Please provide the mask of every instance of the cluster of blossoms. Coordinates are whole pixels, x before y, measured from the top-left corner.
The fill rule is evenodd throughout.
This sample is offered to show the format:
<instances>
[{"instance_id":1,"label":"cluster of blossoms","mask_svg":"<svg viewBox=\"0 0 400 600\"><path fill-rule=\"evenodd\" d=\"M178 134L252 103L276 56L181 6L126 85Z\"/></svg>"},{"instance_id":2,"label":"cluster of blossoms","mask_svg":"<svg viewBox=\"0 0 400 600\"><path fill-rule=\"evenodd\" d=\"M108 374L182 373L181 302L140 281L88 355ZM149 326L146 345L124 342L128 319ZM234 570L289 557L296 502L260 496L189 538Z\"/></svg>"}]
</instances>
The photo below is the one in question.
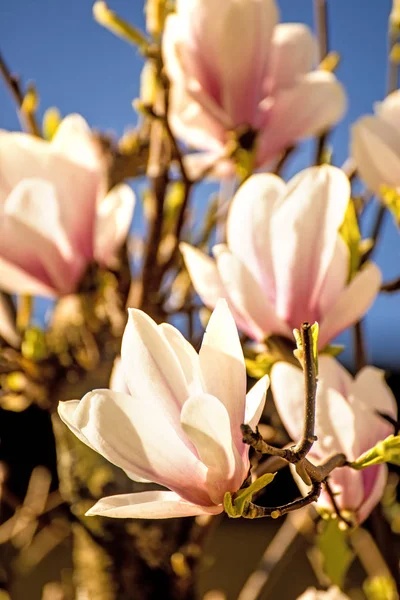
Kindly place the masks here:
<instances>
[{"instance_id":1,"label":"cluster of blossoms","mask_svg":"<svg viewBox=\"0 0 400 600\"><path fill-rule=\"evenodd\" d=\"M168 16L163 39L163 58L171 86L170 123L174 135L197 152L183 158L191 174L214 164L212 174L219 178L234 177L240 149L249 155L250 173L232 199L226 225L227 242L213 247L213 258L186 242L179 246L194 287L204 304L213 310L199 352L171 324L157 324L141 310L131 308L122 343L121 358L115 366L110 388L88 392L82 399L59 403L59 416L80 440L120 468L134 481L156 483L168 489L104 497L87 513L114 517L161 518L222 513L226 493L237 494L250 474L249 445L242 441L241 424L255 429L261 417L270 380L275 406L287 431L295 443L302 437L304 408L303 369L281 360L246 394L246 367L238 330L260 345L273 335L293 340L293 330L305 322L319 322L319 366L315 421L316 440L307 456L317 466L341 452L350 463L392 433L397 414L396 402L379 369L365 366L354 378L326 351L339 333L358 322L370 308L381 288L381 273L376 264L367 261L355 274L350 272L350 250L340 232L351 198L351 184L342 170L329 164L305 169L289 181L255 169L271 170L284 151L302 138L322 133L341 119L347 103L343 89L333 74L315 67L315 41L307 27L297 24L279 24L275 0L177 0L175 13ZM81 116L66 117L50 142L26 134L2 132L0 136L0 288L11 293L57 297L78 292L84 273L93 262L112 270L130 228L135 199L130 187L122 183L107 192L107 168L96 140ZM380 104L375 117L364 117L353 127L352 152L358 171L371 190L379 195L383 186L400 189L400 97L397 91ZM334 470L328 478L340 510L351 512L361 524L380 500L387 478L387 466L379 463L361 472L346 466ZM324 490L316 505L333 511L331 498ZM334 589L329 597L345 598ZM309 590L303 598L319 597Z\"/></svg>"}]
</instances>

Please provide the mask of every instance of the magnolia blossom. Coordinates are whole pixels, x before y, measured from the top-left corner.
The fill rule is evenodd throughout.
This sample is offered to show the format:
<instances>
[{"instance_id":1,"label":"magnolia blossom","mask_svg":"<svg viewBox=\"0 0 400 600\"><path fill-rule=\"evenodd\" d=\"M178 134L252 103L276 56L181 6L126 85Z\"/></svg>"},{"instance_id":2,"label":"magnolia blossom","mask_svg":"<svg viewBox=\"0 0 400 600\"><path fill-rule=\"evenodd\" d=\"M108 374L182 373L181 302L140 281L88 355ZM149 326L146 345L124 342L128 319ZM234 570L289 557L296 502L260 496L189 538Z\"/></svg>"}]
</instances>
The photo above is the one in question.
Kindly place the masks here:
<instances>
[{"instance_id":1,"label":"magnolia blossom","mask_svg":"<svg viewBox=\"0 0 400 600\"><path fill-rule=\"evenodd\" d=\"M207 151L207 155L199 158L211 164L224 154L224 147L233 132L245 134L249 143L243 143L243 147L252 145L251 140L256 139L256 166L261 166L277 157L283 149L301 138L319 133L333 124L343 115L346 104L345 93L334 75L322 70L312 71L315 64L315 41L309 28L302 24L278 24L278 10L274 0L177 0L176 13L168 16L163 41L164 63L172 85L171 112L171 124L177 136L194 148Z\"/></svg>"},{"instance_id":2,"label":"magnolia blossom","mask_svg":"<svg viewBox=\"0 0 400 600\"><path fill-rule=\"evenodd\" d=\"M316 403L316 420L315 433L318 439L313 445L308 457L316 464L321 463L334 454L343 452L349 461L354 461L363 453L394 432L392 425L379 414L387 415L393 419L397 419L397 409L394 397L384 380L384 372L373 367L364 367L354 379L333 357L321 355L319 359L318 385ZM335 469L331 474L329 480L338 505L342 509L354 512L359 523L364 521L381 498L387 478L387 466L383 464L372 466L360 471L346 467ZM271 376L271 387L278 412L291 437L295 440L300 439L303 425L304 401L304 387L302 370L288 363L280 362L273 366ZM318 506L329 509L333 509L327 493L323 492L318 502Z\"/></svg>"},{"instance_id":3,"label":"magnolia blossom","mask_svg":"<svg viewBox=\"0 0 400 600\"><path fill-rule=\"evenodd\" d=\"M269 174L260 174L250 177L240 188L233 199L227 222L227 245L220 244L213 249L215 260L185 243L181 247L194 287L206 305L213 308L219 296L227 299L238 326L253 339L260 341L273 334L292 338L292 330L305 321L320 323L319 339L321 348L347 327L358 320L369 308L378 292L381 281L380 270L370 262L348 284L349 264L349 250L337 231L344 218L350 195L350 184L341 169L326 165L303 170L287 184L279 177Z\"/></svg>"},{"instance_id":4,"label":"magnolia blossom","mask_svg":"<svg viewBox=\"0 0 400 600\"><path fill-rule=\"evenodd\" d=\"M363 117L356 122L352 129L352 139L351 150L360 175L373 193L379 194L383 184L400 191L400 89L390 94L383 102L375 104L375 115Z\"/></svg>"},{"instance_id":5,"label":"magnolia blossom","mask_svg":"<svg viewBox=\"0 0 400 600\"><path fill-rule=\"evenodd\" d=\"M167 487L170 491L153 491L102 498L88 513L117 517L160 518L220 513L225 492L236 492L241 486L249 470L248 447L242 441L240 426L244 421L254 427L260 418L269 381L267 376L260 380L246 396L246 373L243 355L236 327L225 301L221 300L212 315L198 355L177 329L168 324L158 325L141 310L130 309L128 322L122 342L121 363L128 392L104 390L91 391L82 399L60 403L59 412L62 419L78 438L125 471L135 481L151 481ZM119 376L114 376L116 389L123 390L124 385Z\"/></svg>"},{"instance_id":6,"label":"magnolia blossom","mask_svg":"<svg viewBox=\"0 0 400 600\"><path fill-rule=\"evenodd\" d=\"M336 586L332 586L326 591L317 590L316 588L309 588L296 600L350 600L348 596L342 593L340 589Z\"/></svg>"},{"instance_id":7,"label":"magnolia blossom","mask_svg":"<svg viewBox=\"0 0 400 600\"><path fill-rule=\"evenodd\" d=\"M134 204L134 194L126 184L118 185L106 194L106 166L101 159L95 141L87 124L80 115L71 115L63 119L51 143L24 133L0 131L0 288L10 292L49 296L64 295L75 291L84 272L90 262L95 261L105 266L111 266L116 258L116 253L126 237L130 225Z\"/></svg>"}]
</instances>

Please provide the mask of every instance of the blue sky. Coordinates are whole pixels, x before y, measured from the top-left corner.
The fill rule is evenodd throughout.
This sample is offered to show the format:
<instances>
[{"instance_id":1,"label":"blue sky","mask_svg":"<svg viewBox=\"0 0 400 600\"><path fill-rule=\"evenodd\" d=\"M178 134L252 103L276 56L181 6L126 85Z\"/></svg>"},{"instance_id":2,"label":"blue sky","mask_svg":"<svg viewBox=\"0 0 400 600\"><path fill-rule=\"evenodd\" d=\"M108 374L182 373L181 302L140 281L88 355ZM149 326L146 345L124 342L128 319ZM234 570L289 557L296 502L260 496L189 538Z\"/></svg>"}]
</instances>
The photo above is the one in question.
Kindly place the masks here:
<instances>
[{"instance_id":1,"label":"blue sky","mask_svg":"<svg viewBox=\"0 0 400 600\"><path fill-rule=\"evenodd\" d=\"M12 69L22 75L25 81L30 79L35 81L41 97L40 113L50 106L57 106L63 114L79 112L96 128L120 134L136 121L130 102L138 95L139 75L143 63L136 50L113 36L94 22L91 13L93 0L70 0L66 2L51 0L14 0L2 3L0 25L1 52ZM361 0L328 0L330 29L329 34L329 48L339 51L343 59L336 73L345 86L349 97L349 110L333 135L334 162L340 165L348 155L349 126L360 115L371 112L374 103L385 96L387 63L386 28L392 0L369 1ZM376 363L400 369L400 293L378 299L368 317L367 326L370 358ZM387 280L400 275L400 237L389 217L385 225L385 239L375 257ZM280 0L281 21L301 21L313 26L313 11L312 0ZM109 0L109 6L138 26L144 26L143 0ZM13 104L6 90L0 85L0 127L8 129L19 128ZM308 165L310 145L306 145L290 170L295 171ZM205 202L211 186L205 186L196 193L201 202Z\"/></svg>"}]
</instances>

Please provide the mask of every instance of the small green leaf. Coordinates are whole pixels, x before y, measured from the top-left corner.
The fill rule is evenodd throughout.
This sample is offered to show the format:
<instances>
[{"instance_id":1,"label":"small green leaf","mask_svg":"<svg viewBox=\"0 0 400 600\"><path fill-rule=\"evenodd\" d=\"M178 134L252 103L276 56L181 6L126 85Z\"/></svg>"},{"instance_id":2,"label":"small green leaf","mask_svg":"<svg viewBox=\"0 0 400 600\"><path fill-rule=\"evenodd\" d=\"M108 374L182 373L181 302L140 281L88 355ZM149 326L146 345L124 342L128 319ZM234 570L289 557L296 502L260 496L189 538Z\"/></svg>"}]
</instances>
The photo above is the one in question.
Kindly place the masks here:
<instances>
[{"instance_id":1,"label":"small green leaf","mask_svg":"<svg viewBox=\"0 0 400 600\"><path fill-rule=\"evenodd\" d=\"M366 579L363 585L363 590L368 599L369 600L398 600L399 596L396 589L395 582L391 578L383 576L377 576L370 578Z\"/></svg>"},{"instance_id":2,"label":"small green leaf","mask_svg":"<svg viewBox=\"0 0 400 600\"><path fill-rule=\"evenodd\" d=\"M331 518L321 522L320 526L321 530L317 538L317 545L323 557L323 569L333 584L342 588L346 574L355 556L347 543L347 532L342 530L339 526L339 520L335 518Z\"/></svg>"},{"instance_id":3,"label":"small green leaf","mask_svg":"<svg viewBox=\"0 0 400 600\"><path fill-rule=\"evenodd\" d=\"M46 140L51 141L56 133L57 130L61 122L61 117L60 113L57 108L51 107L45 111L43 118L42 128L43 132L43 135Z\"/></svg>"},{"instance_id":4,"label":"small green leaf","mask_svg":"<svg viewBox=\"0 0 400 600\"><path fill-rule=\"evenodd\" d=\"M400 466L400 435L397 436L391 435L384 440L379 442L372 448L361 455L356 461L352 462L349 466L357 470L361 470L367 467L378 464L389 463Z\"/></svg>"},{"instance_id":5,"label":"small green leaf","mask_svg":"<svg viewBox=\"0 0 400 600\"><path fill-rule=\"evenodd\" d=\"M232 518L238 518L242 515L248 503L252 501L253 495L261 490L273 481L276 473L268 473L263 475L256 480L249 486L240 490L234 494L226 491L224 498L224 511Z\"/></svg>"},{"instance_id":6,"label":"small green leaf","mask_svg":"<svg viewBox=\"0 0 400 600\"><path fill-rule=\"evenodd\" d=\"M326 354L335 358L338 356L344 351L345 347L344 345L327 345L319 352L322 354Z\"/></svg>"},{"instance_id":7,"label":"small green leaf","mask_svg":"<svg viewBox=\"0 0 400 600\"><path fill-rule=\"evenodd\" d=\"M316 374L318 374L318 341L319 329L319 325L316 321L311 327L312 340L313 346L313 358L314 358Z\"/></svg>"},{"instance_id":8,"label":"small green leaf","mask_svg":"<svg viewBox=\"0 0 400 600\"><path fill-rule=\"evenodd\" d=\"M249 376L255 379L261 379L264 375L269 374L274 363L276 362L277 358L268 353L261 353L254 359L249 358L245 358L245 362L247 371Z\"/></svg>"},{"instance_id":9,"label":"small green leaf","mask_svg":"<svg viewBox=\"0 0 400 600\"><path fill-rule=\"evenodd\" d=\"M350 199L345 216L345 217L339 232L342 238L348 247L350 256L348 280L350 281L358 271L360 264L361 254L360 250L361 236L358 224L357 216L353 199Z\"/></svg>"},{"instance_id":10,"label":"small green leaf","mask_svg":"<svg viewBox=\"0 0 400 600\"><path fill-rule=\"evenodd\" d=\"M396 223L399 227L400 221L400 194L394 189L384 185L382 185L380 189L380 195L383 202L392 213L394 217Z\"/></svg>"}]
</instances>

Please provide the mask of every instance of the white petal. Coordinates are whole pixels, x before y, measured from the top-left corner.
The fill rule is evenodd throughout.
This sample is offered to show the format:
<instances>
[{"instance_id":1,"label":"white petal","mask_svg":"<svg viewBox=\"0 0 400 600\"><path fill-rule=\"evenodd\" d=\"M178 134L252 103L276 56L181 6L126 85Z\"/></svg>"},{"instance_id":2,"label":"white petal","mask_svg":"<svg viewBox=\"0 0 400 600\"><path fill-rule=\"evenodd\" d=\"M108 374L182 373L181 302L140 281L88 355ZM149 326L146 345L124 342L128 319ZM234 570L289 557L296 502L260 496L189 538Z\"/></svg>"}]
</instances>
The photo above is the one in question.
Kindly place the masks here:
<instances>
[{"instance_id":1,"label":"white petal","mask_svg":"<svg viewBox=\"0 0 400 600\"><path fill-rule=\"evenodd\" d=\"M252 429L253 429L257 426L263 412L266 399L266 395L270 384L270 378L265 374L250 390L246 396L246 406L244 423L249 424Z\"/></svg>"},{"instance_id":2,"label":"white petal","mask_svg":"<svg viewBox=\"0 0 400 600\"><path fill-rule=\"evenodd\" d=\"M60 416L77 437L117 466L125 470L134 479L136 475L142 480L153 481L171 489L190 501L207 505L211 503L205 488L206 470L203 465L177 434L175 430L150 398L141 398L107 390L96 390L85 395L81 402L69 403L61 403L59 408Z\"/></svg>"},{"instance_id":3,"label":"white petal","mask_svg":"<svg viewBox=\"0 0 400 600\"><path fill-rule=\"evenodd\" d=\"M344 290L336 303L324 317L320 325L320 334L319 339L320 347L324 346L337 335L362 317L367 311L375 300L380 288L382 277L380 270L374 263L368 263L354 278Z\"/></svg>"},{"instance_id":4,"label":"white petal","mask_svg":"<svg viewBox=\"0 0 400 600\"><path fill-rule=\"evenodd\" d=\"M400 134L400 91L396 90L387 96L382 102L378 103L374 106L375 112L378 117L388 123Z\"/></svg>"},{"instance_id":5,"label":"white petal","mask_svg":"<svg viewBox=\"0 0 400 600\"><path fill-rule=\"evenodd\" d=\"M117 357L114 361L114 363L110 378L109 387L111 391L123 392L124 393L129 394L129 390L125 380L124 370L123 369L121 357Z\"/></svg>"},{"instance_id":6,"label":"white petal","mask_svg":"<svg viewBox=\"0 0 400 600\"><path fill-rule=\"evenodd\" d=\"M126 382L132 395L140 396L145 403L149 397L159 405L159 409L174 423L179 426L180 409L189 395L188 389L182 368L178 361L177 357L162 332L151 318L142 311L135 309L129 309L128 322L123 336L121 352L122 361Z\"/></svg>"},{"instance_id":7,"label":"white petal","mask_svg":"<svg viewBox=\"0 0 400 600\"><path fill-rule=\"evenodd\" d=\"M219 300L212 314L205 332L199 355L201 368L205 384L206 391L220 400L225 406L228 412L231 424L232 435L237 448L241 448L242 444L240 426L243 422L245 411L246 379L246 372L243 353L235 323L225 300Z\"/></svg>"},{"instance_id":8,"label":"white petal","mask_svg":"<svg viewBox=\"0 0 400 600\"><path fill-rule=\"evenodd\" d=\"M56 188L50 183L41 179L25 179L16 185L4 204L0 235L0 253L3 258L41 282L46 286L56 289L60 295L74 291L85 266L85 260L73 250L62 223L59 205L59 199L56 194Z\"/></svg>"},{"instance_id":9,"label":"white petal","mask_svg":"<svg viewBox=\"0 0 400 600\"><path fill-rule=\"evenodd\" d=\"M182 427L195 446L201 461L208 467L207 480L207 487L211 500L216 504L222 503L225 491L237 491L244 478L243 463L237 452L232 439L230 418L224 405L216 398L208 393L190 397L185 403L182 409L181 418Z\"/></svg>"},{"instance_id":10,"label":"white petal","mask_svg":"<svg viewBox=\"0 0 400 600\"><path fill-rule=\"evenodd\" d=\"M78 114L70 114L62 120L51 142L52 147L66 156L70 160L94 169L98 169L100 161L100 144L96 142L92 132L84 118Z\"/></svg>"},{"instance_id":11,"label":"white petal","mask_svg":"<svg viewBox=\"0 0 400 600\"><path fill-rule=\"evenodd\" d=\"M246 331L251 331L251 337L261 341L271 334L283 335L292 338L292 333L289 327L277 316L275 308L247 268L236 255L232 254L225 245L218 245L213 250L216 256L218 269L226 291L231 302L246 323Z\"/></svg>"},{"instance_id":12,"label":"white petal","mask_svg":"<svg viewBox=\"0 0 400 600\"><path fill-rule=\"evenodd\" d=\"M197 292L206 306L213 309L219 298L226 296L225 291L215 261L196 248L181 242L180 247L183 257L194 287Z\"/></svg>"},{"instance_id":13,"label":"white petal","mask_svg":"<svg viewBox=\"0 0 400 600\"><path fill-rule=\"evenodd\" d=\"M193 347L184 337L178 329L167 323L162 323L159 327L175 354L184 374L188 388L191 394L203 392L202 377L200 369L199 356Z\"/></svg>"},{"instance_id":14,"label":"white petal","mask_svg":"<svg viewBox=\"0 0 400 600\"><path fill-rule=\"evenodd\" d=\"M0 257L0 289L4 290L10 293L23 294L28 294L34 296L53 297L57 295L57 291L48 284L45 284L41 281L20 268Z\"/></svg>"},{"instance_id":15,"label":"white petal","mask_svg":"<svg viewBox=\"0 0 400 600\"><path fill-rule=\"evenodd\" d=\"M350 259L350 255L348 247L340 235L338 235L334 252L330 263L327 269L324 280L322 285L318 303L319 320L322 320L323 316L334 306L338 298L345 288L349 273Z\"/></svg>"},{"instance_id":16,"label":"white petal","mask_svg":"<svg viewBox=\"0 0 400 600\"><path fill-rule=\"evenodd\" d=\"M312 70L315 62L317 49L315 39L309 27L301 23L284 23L276 26L274 30L268 76L269 87L270 91L274 90L278 88L289 87L295 84L298 77L307 73Z\"/></svg>"},{"instance_id":17,"label":"white petal","mask_svg":"<svg viewBox=\"0 0 400 600\"><path fill-rule=\"evenodd\" d=\"M258 174L250 177L237 191L232 201L227 222L227 241L230 250L239 257L248 268L263 289L266 296L273 302L275 294L275 283L271 253L270 238L270 223L272 214L278 200L285 195L286 185L283 180L273 174Z\"/></svg>"},{"instance_id":18,"label":"white petal","mask_svg":"<svg viewBox=\"0 0 400 600\"><path fill-rule=\"evenodd\" d=\"M190 503L186 501L178 495L173 492L167 491L151 491L132 494L125 494L107 497L100 500L85 514L88 516L99 515L116 518L145 518L154 519L171 518L200 515L205 514L217 514L223 511L222 506L202 506Z\"/></svg>"},{"instance_id":19,"label":"white petal","mask_svg":"<svg viewBox=\"0 0 400 600\"><path fill-rule=\"evenodd\" d=\"M384 371L372 366L366 366L357 374L352 387L352 393L357 396L372 410L390 416L392 419L397 420L397 404L394 396L390 388L385 381Z\"/></svg>"},{"instance_id":20,"label":"white petal","mask_svg":"<svg viewBox=\"0 0 400 600\"><path fill-rule=\"evenodd\" d=\"M290 88L281 89L276 95L271 110L266 110L267 119L259 137L257 161L259 166L266 164L278 155L285 148L302 138L318 134L337 122L345 112L346 106L346 98L344 90L333 74L321 70L309 73L303 76L296 85ZM271 102L268 97L266 102Z\"/></svg>"},{"instance_id":21,"label":"white petal","mask_svg":"<svg viewBox=\"0 0 400 600\"><path fill-rule=\"evenodd\" d=\"M358 120L352 128L352 136L351 151L361 177L365 182L370 190L379 195L382 184L395 188L400 185L400 136L398 131L391 125L379 117L367 116Z\"/></svg>"},{"instance_id":22,"label":"white petal","mask_svg":"<svg viewBox=\"0 0 400 600\"><path fill-rule=\"evenodd\" d=\"M119 184L112 189L102 201L98 203L95 228L95 245L94 253L97 261L107 266L112 266L112 261L114 260L119 249L126 239L131 224L135 203L135 196L133 191L127 184Z\"/></svg>"},{"instance_id":23,"label":"white petal","mask_svg":"<svg viewBox=\"0 0 400 600\"><path fill-rule=\"evenodd\" d=\"M318 320L317 308L321 289L336 247L338 229L343 221L350 195L350 184L343 171L335 167L326 165L319 167L311 167L299 173L289 182L285 196L276 207L271 222L271 243L276 285L276 309L279 316L290 324L292 328L300 326L303 321L313 321Z\"/></svg>"}]
</instances>

